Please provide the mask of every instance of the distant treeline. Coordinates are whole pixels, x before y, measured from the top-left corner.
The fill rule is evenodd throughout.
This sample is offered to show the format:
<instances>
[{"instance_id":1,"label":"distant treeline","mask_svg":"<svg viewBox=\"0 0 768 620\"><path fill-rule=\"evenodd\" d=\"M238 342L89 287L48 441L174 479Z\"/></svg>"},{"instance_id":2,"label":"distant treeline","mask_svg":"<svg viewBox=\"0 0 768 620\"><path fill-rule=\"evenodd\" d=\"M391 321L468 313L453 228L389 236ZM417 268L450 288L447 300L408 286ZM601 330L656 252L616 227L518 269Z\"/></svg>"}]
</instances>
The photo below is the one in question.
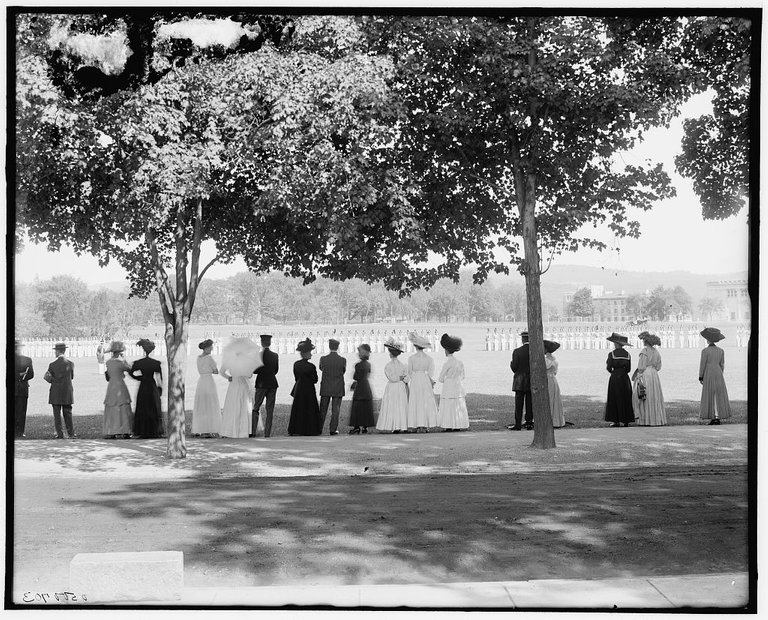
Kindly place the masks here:
<instances>
[{"instance_id":1,"label":"distant treeline","mask_svg":"<svg viewBox=\"0 0 768 620\"><path fill-rule=\"evenodd\" d=\"M489 281L481 285L473 284L470 271L462 272L458 284L446 279L438 281L431 289L416 291L410 297L400 298L396 291L388 291L380 284L367 284L361 280L337 281L321 279L304 287L300 278L290 278L278 273L258 275L246 271L225 279L205 279L200 286L193 312L193 322L199 324L330 324L389 322L464 322L527 321L524 284L508 282L497 286ZM16 286L16 334L21 337L99 337L110 334L126 334L132 329L162 322L157 296L151 295L147 300L127 298L127 293L107 290L91 290L84 281L69 275ZM544 303L543 313L545 322L565 320L561 306ZM646 310L638 306L632 314Z\"/></svg>"}]
</instances>

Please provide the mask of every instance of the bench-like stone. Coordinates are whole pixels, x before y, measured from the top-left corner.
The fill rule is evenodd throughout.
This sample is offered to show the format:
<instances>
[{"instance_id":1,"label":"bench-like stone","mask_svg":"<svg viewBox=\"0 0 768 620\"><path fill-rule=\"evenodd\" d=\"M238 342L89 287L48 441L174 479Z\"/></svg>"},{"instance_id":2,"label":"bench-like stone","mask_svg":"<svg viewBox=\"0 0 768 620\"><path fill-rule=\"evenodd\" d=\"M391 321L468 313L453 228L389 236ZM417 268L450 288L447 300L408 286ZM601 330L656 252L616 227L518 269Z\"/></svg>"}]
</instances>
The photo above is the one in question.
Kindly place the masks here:
<instances>
[{"instance_id":1,"label":"bench-like stone","mask_svg":"<svg viewBox=\"0 0 768 620\"><path fill-rule=\"evenodd\" d=\"M88 602L149 601L177 600L181 598L183 587L183 553L176 551L156 551L152 552L130 552L84 553L76 555L70 563L70 591L86 596Z\"/></svg>"}]
</instances>

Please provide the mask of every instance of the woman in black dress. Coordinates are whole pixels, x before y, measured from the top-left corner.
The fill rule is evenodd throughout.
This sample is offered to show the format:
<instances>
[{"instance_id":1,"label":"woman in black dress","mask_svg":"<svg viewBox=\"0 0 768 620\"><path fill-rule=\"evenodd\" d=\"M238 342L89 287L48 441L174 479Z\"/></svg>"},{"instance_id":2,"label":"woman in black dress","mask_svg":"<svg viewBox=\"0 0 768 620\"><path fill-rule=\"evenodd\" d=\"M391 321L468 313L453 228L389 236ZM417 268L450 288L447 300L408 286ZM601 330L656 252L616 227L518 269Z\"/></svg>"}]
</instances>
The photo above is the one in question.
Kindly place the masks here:
<instances>
[{"instance_id":1,"label":"woman in black dress","mask_svg":"<svg viewBox=\"0 0 768 620\"><path fill-rule=\"evenodd\" d=\"M307 339L299 343L296 350L300 352L302 358L294 363L293 371L296 383L291 393L294 399L292 404L288 428L289 435L299 435L312 436L321 434L321 420L315 385L318 381L316 366L309 361L312 356L312 350L316 348L308 337Z\"/></svg>"},{"instance_id":2,"label":"woman in black dress","mask_svg":"<svg viewBox=\"0 0 768 620\"><path fill-rule=\"evenodd\" d=\"M136 344L145 351L145 358L134 361L128 374L133 378L140 381L136 399L133 428L133 435L142 438L153 438L162 437L164 433L160 397L162 389L158 385L155 376L159 376L159 383L162 384L162 369L159 361L148 356L155 348L155 344L149 339L140 339Z\"/></svg>"},{"instance_id":3,"label":"woman in black dress","mask_svg":"<svg viewBox=\"0 0 768 620\"><path fill-rule=\"evenodd\" d=\"M625 427L634 422L635 418L632 403L632 385L628 374L631 369L631 359L629 354L623 347L629 346L627 337L613 333L607 340L614 343L614 350L609 353L607 361L607 369L611 376L609 380L607 400L605 411L605 420L611 422L611 427L618 427L623 423Z\"/></svg>"},{"instance_id":4,"label":"woman in black dress","mask_svg":"<svg viewBox=\"0 0 768 620\"><path fill-rule=\"evenodd\" d=\"M362 434L368 433L368 426L375 426L372 392L369 381L369 376L371 372L371 366L368 360L372 349L368 344L361 344L358 348L358 355L361 361L355 365L352 387L353 395L349 423L352 428L349 434L360 434L362 426Z\"/></svg>"}]
</instances>

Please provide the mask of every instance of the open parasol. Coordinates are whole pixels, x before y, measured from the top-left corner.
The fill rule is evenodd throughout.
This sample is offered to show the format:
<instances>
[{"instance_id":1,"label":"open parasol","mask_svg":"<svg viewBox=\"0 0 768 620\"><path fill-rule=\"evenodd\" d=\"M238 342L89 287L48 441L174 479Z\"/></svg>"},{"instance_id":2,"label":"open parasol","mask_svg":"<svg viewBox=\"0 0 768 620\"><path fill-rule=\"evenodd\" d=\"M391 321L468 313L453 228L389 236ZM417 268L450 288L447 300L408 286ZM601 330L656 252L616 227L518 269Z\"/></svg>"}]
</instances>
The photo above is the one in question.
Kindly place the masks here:
<instances>
[{"instance_id":1,"label":"open parasol","mask_svg":"<svg viewBox=\"0 0 768 620\"><path fill-rule=\"evenodd\" d=\"M226 370L231 376L245 376L250 377L256 369L263 365L261 347L245 336L244 338L236 338L232 340L223 348L222 371Z\"/></svg>"}]
</instances>

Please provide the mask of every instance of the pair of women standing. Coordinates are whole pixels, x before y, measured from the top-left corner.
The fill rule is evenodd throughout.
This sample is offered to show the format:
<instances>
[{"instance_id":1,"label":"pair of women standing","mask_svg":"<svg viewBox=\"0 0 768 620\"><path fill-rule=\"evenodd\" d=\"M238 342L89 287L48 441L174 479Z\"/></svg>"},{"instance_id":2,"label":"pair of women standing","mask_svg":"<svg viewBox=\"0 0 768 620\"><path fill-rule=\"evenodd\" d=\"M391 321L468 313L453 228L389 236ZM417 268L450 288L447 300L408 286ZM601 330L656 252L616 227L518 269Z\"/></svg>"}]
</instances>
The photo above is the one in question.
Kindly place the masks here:
<instances>
[{"instance_id":1,"label":"pair of women standing","mask_svg":"<svg viewBox=\"0 0 768 620\"><path fill-rule=\"evenodd\" d=\"M625 349L629 345L628 338L614 332L606 339L614 344L614 350L609 353L606 366L611 375L608 387L608 394L605 411L605 420L612 423L611 427L627 426L636 420L640 426L655 426L666 425L666 416L662 389L658 374L661 367L661 356L654 347L661 342L658 337L645 331L638 335L645 345L639 356L638 366L630 381L631 357Z\"/></svg>"},{"instance_id":2,"label":"pair of women standing","mask_svg":"<svg viewBox=\"0 0 768 620\"><path fill-rule=\"evenodd\" d=\"M145 351L145 357L129 365L122 356L126 346L120 341L113 341L108 349L113 355L106 363L106 376L108 383L104 404L103 434L106 438L127 437L155 438L163 435L162 416L160 401L161 389L157 383L162 383L162 371L160 361L148 357L155 347L153 341L142 339L136 343ZM134 379L140 381L136 399L136 412L131 412L131 399L124 378L126 372Z\"/></svg>"}]
</instances>

